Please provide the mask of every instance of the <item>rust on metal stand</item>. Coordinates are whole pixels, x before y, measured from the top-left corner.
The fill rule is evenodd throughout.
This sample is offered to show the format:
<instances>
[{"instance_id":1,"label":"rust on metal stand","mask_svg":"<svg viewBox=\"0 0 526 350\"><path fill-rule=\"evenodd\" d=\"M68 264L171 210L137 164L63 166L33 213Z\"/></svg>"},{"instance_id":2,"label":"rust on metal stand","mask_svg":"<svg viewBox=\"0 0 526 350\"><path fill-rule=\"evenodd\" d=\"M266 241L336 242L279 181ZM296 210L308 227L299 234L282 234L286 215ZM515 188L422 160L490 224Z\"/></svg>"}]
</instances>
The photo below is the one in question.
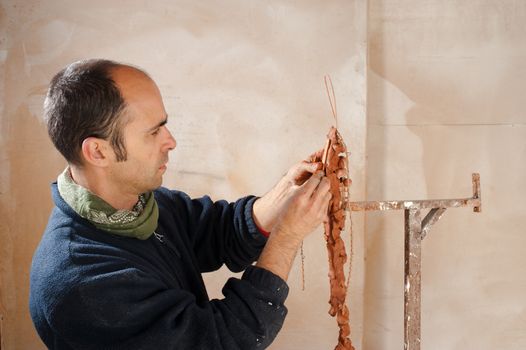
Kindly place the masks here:
<instances>
[{"instance_id":1,"label":"rust on metal stand","mask_svg":"<svg viewBox=\"0 0 526 350\"><path fill-rule=\"evenodd\" d=\"M387 210L404 210L405 242L405 259L404 318L404 350L420 350L421 336L421 242L428 233L432 225L439 220L447 208L460 207L473 207L473 212L481 212L481 202L480 179L479 173L472 174L473 194L472 198L432 200L373 201L359 202L349 202L347 210L354 211ZM422 219L421 210L431 209Z\"/></svg>"}]
</instances>

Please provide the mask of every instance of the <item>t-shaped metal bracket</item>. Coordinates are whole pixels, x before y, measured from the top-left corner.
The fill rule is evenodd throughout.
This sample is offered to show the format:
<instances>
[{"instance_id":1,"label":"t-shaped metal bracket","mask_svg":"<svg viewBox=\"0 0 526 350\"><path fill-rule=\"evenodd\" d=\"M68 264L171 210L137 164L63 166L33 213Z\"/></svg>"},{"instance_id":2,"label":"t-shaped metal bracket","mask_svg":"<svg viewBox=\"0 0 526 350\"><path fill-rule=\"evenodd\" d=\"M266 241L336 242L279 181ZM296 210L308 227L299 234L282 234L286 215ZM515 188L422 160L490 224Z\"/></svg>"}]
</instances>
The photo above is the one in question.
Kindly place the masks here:
<instances>
[{"instance_id":1,"label":"t-shaped metal bracket","mask_svg":"<svg viewBox=\"0 0 526 350\"><path fill-rule=\"evenodd\" d=\"M472 173L473 197L460 199L425 200L380 201L350 202L348 209L352 211L391 210L397 210L404 209L405 243L405 277L404 300L404 350L420 350L421 336L421 242L428 233L432 225L436 223L442 216L447 208L458 207L473 207L474 212L481 212L481 202L480 179L479 173ZM422 219L421 213L422 209L431 209Z\"/></svg>"}]
</instances>

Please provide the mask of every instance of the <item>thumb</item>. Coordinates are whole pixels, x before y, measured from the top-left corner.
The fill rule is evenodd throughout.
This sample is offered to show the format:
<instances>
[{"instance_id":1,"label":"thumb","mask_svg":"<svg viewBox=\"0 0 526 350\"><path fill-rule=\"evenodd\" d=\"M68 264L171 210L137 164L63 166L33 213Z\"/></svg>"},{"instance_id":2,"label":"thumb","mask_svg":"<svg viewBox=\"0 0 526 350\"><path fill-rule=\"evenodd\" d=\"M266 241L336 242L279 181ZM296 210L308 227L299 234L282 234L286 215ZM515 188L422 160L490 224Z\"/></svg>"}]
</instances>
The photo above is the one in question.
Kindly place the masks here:
<instances>
[{"instance_id":1,"label":"thumb","mask_svg":"<svg viewBox=\"0 0 526 350\"><path fill-rule=\"evenodd\" d=\"M298 170L301 172L302 171L304 171L312 173L316 172L316 170L321 169L321 163L319 162L309 162L303 161L305 162L302 162Z\"/></svg>"}]
</instances>

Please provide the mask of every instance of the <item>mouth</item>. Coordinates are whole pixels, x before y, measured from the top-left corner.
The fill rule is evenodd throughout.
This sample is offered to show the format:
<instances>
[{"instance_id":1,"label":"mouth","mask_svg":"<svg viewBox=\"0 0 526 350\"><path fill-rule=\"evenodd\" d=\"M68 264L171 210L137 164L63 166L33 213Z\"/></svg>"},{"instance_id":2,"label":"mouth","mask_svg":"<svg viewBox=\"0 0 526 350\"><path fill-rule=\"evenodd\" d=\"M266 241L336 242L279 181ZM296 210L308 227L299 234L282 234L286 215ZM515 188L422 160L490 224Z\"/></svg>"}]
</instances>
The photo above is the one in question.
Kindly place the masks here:
<instances>
[{"instance_id":1,"label":"mouth","mask_svg":"<svg viewBox=\"0 0 526 350\"><path fill-rule=\"evenodd\" d=\"M167 164L169 160L167 156L163 161L160 167L159 166L159 170L165 171L167 168Z\"/></svg>"}]
</instances>

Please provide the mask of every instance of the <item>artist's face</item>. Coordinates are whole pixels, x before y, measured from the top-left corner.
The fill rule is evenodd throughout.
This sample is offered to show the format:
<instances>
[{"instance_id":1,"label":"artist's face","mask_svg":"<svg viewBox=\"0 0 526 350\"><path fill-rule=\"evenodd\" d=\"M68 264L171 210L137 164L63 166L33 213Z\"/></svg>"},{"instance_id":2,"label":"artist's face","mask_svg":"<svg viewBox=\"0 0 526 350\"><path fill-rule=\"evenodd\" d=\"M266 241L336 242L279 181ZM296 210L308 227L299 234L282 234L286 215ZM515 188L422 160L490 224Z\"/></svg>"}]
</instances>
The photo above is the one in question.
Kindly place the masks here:
<instances>
[{"instance_id":1,"label":"artist's face","mask_svg":"<svg viewBox=\"0 0 526 350\"><path fill-rule=\"evenodd\" d=\"M117 77L116 81L127 104L124 118L130 118L123 130L124 141L128 159L120 162L114 161L111 166L111 176L116 185L126 187L127 191L139 194L153 190L161 185L163 175L166 170L166 165L168 161L168 153L175 148L176 142L167 128L167 116L159 90L153 81L145 77L132 72L130 76Z\"/></svg>"}]
</instances>

